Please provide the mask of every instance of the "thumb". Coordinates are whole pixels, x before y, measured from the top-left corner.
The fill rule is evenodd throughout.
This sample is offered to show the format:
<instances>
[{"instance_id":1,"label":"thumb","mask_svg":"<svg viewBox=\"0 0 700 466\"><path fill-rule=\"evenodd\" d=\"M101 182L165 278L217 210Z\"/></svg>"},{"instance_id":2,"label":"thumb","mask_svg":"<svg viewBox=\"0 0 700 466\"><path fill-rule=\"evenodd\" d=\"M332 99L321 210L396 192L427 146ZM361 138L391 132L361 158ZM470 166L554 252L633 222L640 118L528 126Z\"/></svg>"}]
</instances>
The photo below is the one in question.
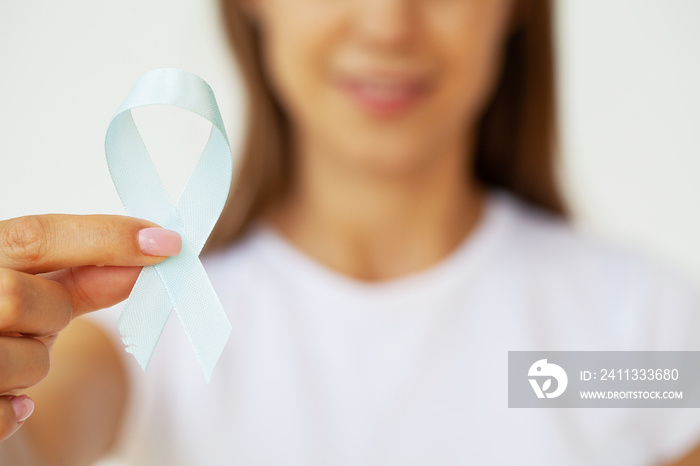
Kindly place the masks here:
<instances>
[{"instance_id":1,"label":"thumb","mask_svg":"<svg viewBox=\"0 0 700 466\"><path fill-rule=\"evenodd\" d=\"M48 274L44 274L45 277L56 281L63 285L69 292L72 298L73 312L73 319L83 314L112 306L126 299L129 295L142 269L140 266L82 266L65 269Z\"/></svg>"}]
</instances>

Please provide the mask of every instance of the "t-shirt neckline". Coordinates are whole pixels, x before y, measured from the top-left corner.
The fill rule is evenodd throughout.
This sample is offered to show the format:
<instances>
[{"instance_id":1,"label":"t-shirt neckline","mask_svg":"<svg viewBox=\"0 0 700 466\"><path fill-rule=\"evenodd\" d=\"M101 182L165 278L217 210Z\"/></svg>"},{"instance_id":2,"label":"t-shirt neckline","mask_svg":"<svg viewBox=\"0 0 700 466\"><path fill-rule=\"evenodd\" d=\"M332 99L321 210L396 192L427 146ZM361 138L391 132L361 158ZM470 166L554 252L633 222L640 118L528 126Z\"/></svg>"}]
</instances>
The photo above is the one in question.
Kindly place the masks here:
<instances>
[{"instance_id":1,"label":"t-shirt neckline","mask_svg":"<svg viewBox=\"0 0 700 466\"><path fill-rule=\"evenodd\" d=\"M259 221L252 226L250 233L254 248L262 255L265 260L297 285L304 287L312 287L314 292L330 294L337 298L343 295L373 299L389 299L400 298L411 299L419 294L440 290L458 281L464 282L478 272L490 254L497 249L497 245L508 229L506 225L510 217L509 213L513 200L511 194L499 188L488 188L486 192L482 214L469 234L446 256L437 262L423 269L385 281L369 282L350 277L329 267L313 258L295 246L266 221Z\"/></svg>"}]
</instances>

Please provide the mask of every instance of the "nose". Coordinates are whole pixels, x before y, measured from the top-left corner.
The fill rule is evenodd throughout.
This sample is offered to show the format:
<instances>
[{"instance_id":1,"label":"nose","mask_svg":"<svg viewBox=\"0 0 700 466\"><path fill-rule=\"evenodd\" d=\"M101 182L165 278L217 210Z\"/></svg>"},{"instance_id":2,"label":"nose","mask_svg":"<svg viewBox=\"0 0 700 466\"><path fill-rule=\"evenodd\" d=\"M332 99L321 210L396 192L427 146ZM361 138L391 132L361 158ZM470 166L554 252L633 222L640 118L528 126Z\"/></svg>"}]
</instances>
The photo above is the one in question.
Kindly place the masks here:
<instances>
[{"instance_id":1,"label":"nose","mask_svg":"<svg viewBox=\"0 0 700 466\"><path fill-rule=\"evenodd\" d=\"M356 0L357 13L355 19L355 31L359 39L367 46L380 51L390 51L394 52L410 48L414 41L418 30L418 24L415 4L415 0Z\"/></svg>"}]
</instances>

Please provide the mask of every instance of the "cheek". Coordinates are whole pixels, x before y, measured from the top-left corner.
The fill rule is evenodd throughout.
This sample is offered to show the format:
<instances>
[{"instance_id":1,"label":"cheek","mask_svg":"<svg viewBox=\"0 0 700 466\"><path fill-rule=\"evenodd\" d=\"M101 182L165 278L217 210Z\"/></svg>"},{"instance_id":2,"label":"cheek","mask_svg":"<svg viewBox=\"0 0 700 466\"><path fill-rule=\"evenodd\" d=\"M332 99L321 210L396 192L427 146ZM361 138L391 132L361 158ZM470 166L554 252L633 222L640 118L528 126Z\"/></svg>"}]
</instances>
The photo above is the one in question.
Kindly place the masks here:
<instances>
[{"instance_id":1,"label":"cheek","mask_svg":"<svg viewBox=\"0 0 700 466\"><path fill-rule=\"evenodd\" d=\"M450 15L442 15L435 19L432 25L434 44L433 48L440 57L442 82L435 98L443 127L459 125L463 128L476 122L480 116L497 80L502 56L501 48L505 33L508 2L490 1L461 2L462 8Z\"/></svg>"},{"instance_id":2,"label":"cheek","mask_svg":"<svg viewBox=\"0 0 700 466\"><path fill-rule=\"evenodd\" d=\"M268 77L276 95L280 99L285 110L296 124L301 124L311 118L324 108L321 104L324 83L326 79L327 69L326 61L331 53L329 49L338 34L342 23L341 12L338 8L330 8L329 3L317 0L299 0L292 2L286 0L272 1L267 16L267 27L265 32L264 53Z\"/></svg>"}]
</instances>

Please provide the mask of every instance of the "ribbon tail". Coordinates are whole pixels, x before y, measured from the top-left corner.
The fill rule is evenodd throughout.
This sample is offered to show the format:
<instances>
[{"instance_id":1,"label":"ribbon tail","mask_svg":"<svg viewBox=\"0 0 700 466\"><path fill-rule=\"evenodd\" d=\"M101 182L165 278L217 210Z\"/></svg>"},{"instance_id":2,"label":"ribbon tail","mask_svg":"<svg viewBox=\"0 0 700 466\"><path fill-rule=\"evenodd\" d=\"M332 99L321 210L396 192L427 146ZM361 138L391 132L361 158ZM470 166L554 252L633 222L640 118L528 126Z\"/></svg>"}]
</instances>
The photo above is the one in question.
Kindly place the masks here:
<instances>
[{"instance_id":1,"label":"ribbon tail","mask_svg":"<svg viewBox=\"0 0 700 466\"><path fill-rule=\"evenodd\" d=\"M188 245L183 244L183 248L180 254L155 266L170 296L175 310L202 369L207 383L210 379L215 365L221 354L227 342L232 329L227 316L221 305L207 274L195 251ZM187 273L183 274L184 269Z\"/></svg>"},{"instance_id":2,"label":"ribbon tail","mask_svg":"<svg viewBox=\"0 0 700 466\"><path fill-rule=\"evenodd\" d=\"M133 354L141 367L145 371L172 310L172 304L169 296L162 283L159 275L153 266L143 268L136 282L123 311L118 320L118 327L127 352Z\"/></svg>"}]
</instances>

